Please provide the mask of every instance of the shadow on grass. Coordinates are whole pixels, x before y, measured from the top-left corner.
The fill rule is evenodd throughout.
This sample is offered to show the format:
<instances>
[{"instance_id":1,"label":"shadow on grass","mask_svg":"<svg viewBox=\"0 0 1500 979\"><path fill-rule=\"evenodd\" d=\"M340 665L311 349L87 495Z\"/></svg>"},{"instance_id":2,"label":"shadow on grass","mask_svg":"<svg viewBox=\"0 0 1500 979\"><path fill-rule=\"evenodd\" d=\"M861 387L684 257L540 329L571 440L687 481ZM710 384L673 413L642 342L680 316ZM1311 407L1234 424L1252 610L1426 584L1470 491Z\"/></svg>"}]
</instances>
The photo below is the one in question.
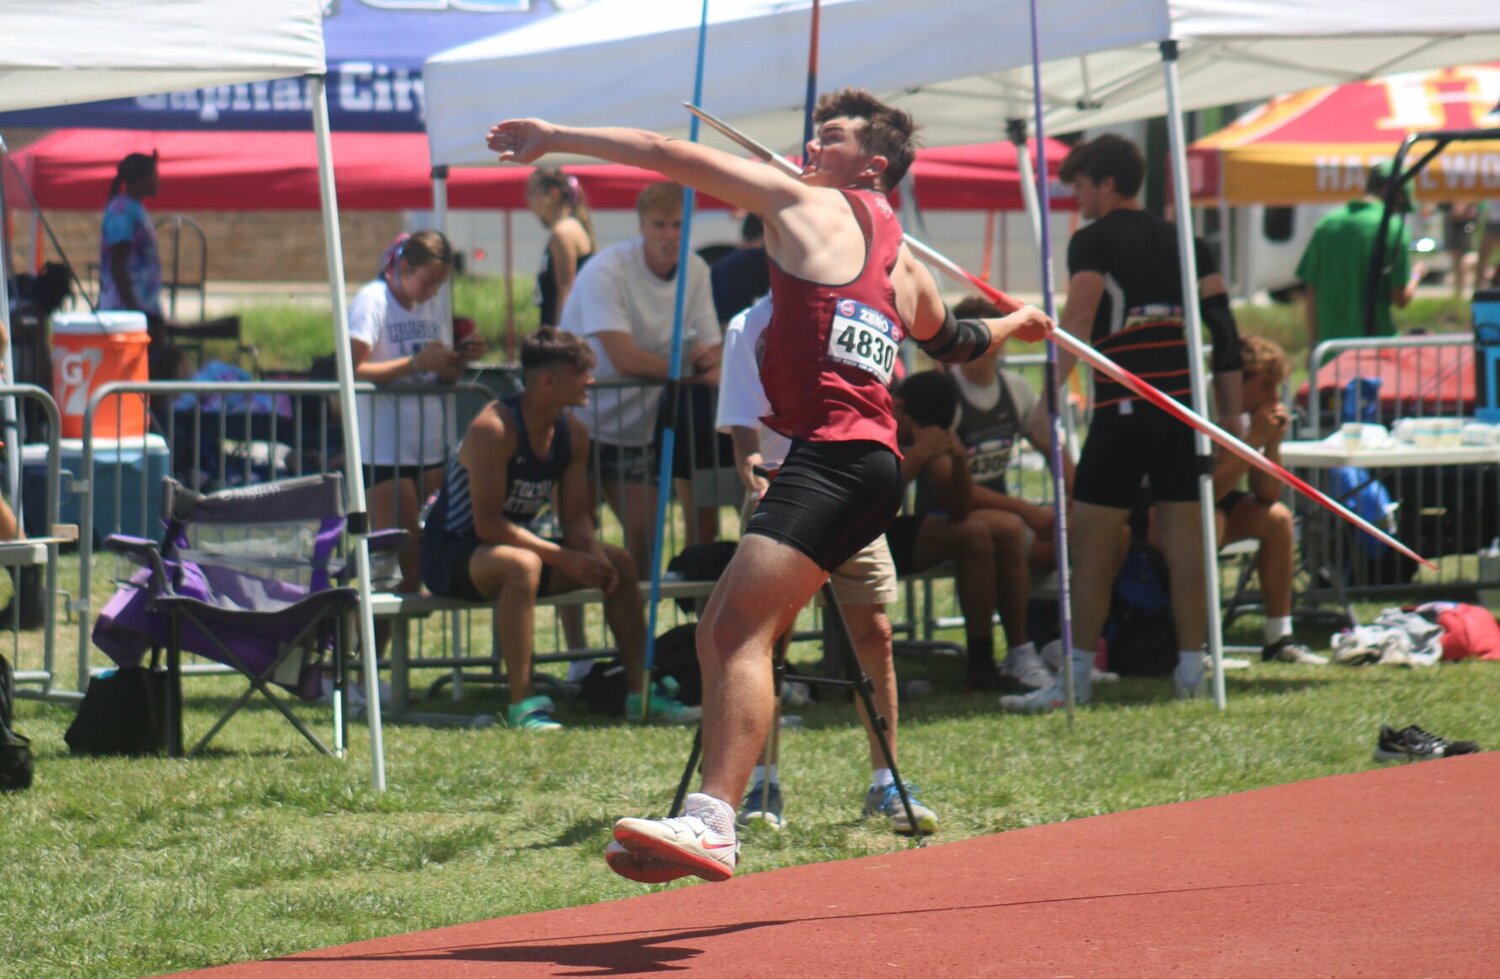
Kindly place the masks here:
<instances>
[{"instance_id":1,"label":"shadow on grass","mask_svg":"<svg viewBox=\"0 0 1500 979\"><path fill-rule=\"evenodd\" d=\"M542 851L578 846L597 838L612 826L613 820L607 816L601 818L578 820L553 840L536 842L520 848L521 850Z\"/></svg>"}]
</instances>

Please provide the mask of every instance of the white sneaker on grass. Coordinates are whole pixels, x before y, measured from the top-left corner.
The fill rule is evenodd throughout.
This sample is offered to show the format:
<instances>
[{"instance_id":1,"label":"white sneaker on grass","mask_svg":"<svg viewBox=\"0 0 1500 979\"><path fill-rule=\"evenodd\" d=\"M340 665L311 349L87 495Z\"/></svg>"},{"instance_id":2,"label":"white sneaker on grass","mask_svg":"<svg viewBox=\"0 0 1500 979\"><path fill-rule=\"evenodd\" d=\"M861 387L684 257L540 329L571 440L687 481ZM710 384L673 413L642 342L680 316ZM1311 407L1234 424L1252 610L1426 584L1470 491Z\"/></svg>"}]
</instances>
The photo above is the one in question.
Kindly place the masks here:
<instances>
[{"instance_id":1,"label":"white sneaker on grass","mask_svg":"<svg viewBox=\"0 0 1500 979\"><path fill-rule=\"evenodd\" d=\"M1023 685L1034 690L1041 689L1051 685L1054 679L1053 671L1048 668L1041 655L1029 644L1011 649L1007 654L1001 668L1003 672L1012 677Z\"/></svg>"},{"instance_id":2,"label":"white sneaker on grass","mask_svg":"<svg viewBox=\"0 0 1500 979\"><path fill-rule=\"evenodd\" d=\"M1064 708L1066 703L1065 678L1057 674L1048 686L1027 694L1002 696L999 700L999 706L1004 711L1018 713L1045 713ZM1092 657L1073 656L1075 706L1084 706L1090 702L1093 671Z\"/></svg>"},{"instance_id":3,"label":"white sneaker on grass","mask_svg":"<svg viewBox=\"0 0 1500 979\"><path fill-rule=\"evenodd\" d=\"M686 799L684 816L662 819L624 818L617 821L614 828L614 840L631 855L630 865L617 854L605 853L612 870L634 879L626 869L645 868L657 875L666 874L666 869L655 865L668 864L684 870L682 876L692 874L711 881L723 881L732 877L737 863L738 841L734 828L734 810L708 796L696 792Z\"/></svg>"}]
</instances>

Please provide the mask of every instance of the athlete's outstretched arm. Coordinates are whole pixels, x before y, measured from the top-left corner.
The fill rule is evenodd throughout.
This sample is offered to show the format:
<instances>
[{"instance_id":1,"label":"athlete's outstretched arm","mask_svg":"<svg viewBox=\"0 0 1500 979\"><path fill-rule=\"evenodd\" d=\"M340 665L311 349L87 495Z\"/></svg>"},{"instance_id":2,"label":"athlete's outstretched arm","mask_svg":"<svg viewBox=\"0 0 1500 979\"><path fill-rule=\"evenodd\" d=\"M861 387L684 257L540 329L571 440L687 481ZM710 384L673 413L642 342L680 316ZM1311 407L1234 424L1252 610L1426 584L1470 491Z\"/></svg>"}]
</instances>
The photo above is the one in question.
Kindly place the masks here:
<instances>
[{"instance_id":1,"label":"athlete's outstretched arm","mask_svg":"<svg viewBox=\"0 0 1500 979\"><path fill-rule=\"evenodd\" d=\"M487 145L504 162L530 163L552 152L583 155L660 172L671 179L707 193L723 201L765 217L807 198L812 191L793 177L756 161L743 159L701 144L668 138L646 130L623 128L585 128L558 126L539 119L509 119L496 124L488 134Z\"/></svg>"},{"instance_id":2,"label":"athlete's outstretched arm","mask_svg":"<svg viewBox=\"0 0 1500 979\"><path fill-rule=\"evenodd\" d=\"M1056 326L1041 309L1029 305L1003 317L957 321L943 302L931 274L903 244L896 274L898 297L908 289L914 296L914 304L909 313L904 309L911 335L928 355L939 361L957 363L975 359L991 346L1013 337L1024 342L1041 342Z\"/></svg>"}]
</instances>

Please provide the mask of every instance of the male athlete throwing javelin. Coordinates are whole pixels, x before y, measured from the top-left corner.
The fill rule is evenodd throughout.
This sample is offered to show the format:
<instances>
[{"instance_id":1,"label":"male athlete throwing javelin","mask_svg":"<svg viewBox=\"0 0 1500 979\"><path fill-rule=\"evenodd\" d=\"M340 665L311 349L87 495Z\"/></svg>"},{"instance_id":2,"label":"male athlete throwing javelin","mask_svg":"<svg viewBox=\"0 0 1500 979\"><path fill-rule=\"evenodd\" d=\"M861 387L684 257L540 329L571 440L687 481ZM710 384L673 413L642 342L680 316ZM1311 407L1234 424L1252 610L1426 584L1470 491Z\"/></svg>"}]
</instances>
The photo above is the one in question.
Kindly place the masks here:
<instances>
[{"instance_id":1,"label":"male athlete throwing javelin","mask_svg":"<svg viewBox=\"0 0 1500 979\"><path fill-rule=\"evenodd\" d=\"M1035 307L994 319L957 321L945 307L930 273L909 253L884 191L896 184L914 159L914 125L910 117L862 91L844 90L822 97L815 112L816 134L806 147L804 170L798 178L717 150L639 130L567 128L536 120L508 120L492 128L487 144L505 161L528 163L552 152L591 156L649 169L759 215L763 220L775 308L760 372L772 409L765 423L794 441L787 458L748 524L746 534L710 599L696 632L704 685L702 787L686 799L684 816L668 819L625 818L617 821L608 859L616 873L652 884L692 874L711 881L731 878L737 861L735 811L773 719L771 646L830 574L887 527L899 506L902 486L888 385L898 345L908 334L936 359L957 363L976 357L1001 338L1041 341L1055 325Z\"/></svg>"}]
</instances>

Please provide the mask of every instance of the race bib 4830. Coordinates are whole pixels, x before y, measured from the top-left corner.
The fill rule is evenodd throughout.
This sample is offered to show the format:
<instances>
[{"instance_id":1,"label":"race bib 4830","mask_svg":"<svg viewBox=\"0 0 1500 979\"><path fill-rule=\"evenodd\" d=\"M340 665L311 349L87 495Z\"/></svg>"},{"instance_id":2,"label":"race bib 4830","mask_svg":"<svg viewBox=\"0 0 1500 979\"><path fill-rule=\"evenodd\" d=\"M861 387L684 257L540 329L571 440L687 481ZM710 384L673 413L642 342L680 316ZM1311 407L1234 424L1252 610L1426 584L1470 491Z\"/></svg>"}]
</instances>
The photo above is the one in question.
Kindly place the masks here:
<instances>
[{"instance_id":1,"label":"race bib 4830","mask_svg":"<svg viewBox=\"0 0 1500 979\"><path fill-rule=\"evenodd\" d=\"M858 368L876 377L883 384L890 384L900 337L899 329L886 315L871 307L850 299L836 299L826 355L829 360Z\"/></svg>"}]
</instances>

